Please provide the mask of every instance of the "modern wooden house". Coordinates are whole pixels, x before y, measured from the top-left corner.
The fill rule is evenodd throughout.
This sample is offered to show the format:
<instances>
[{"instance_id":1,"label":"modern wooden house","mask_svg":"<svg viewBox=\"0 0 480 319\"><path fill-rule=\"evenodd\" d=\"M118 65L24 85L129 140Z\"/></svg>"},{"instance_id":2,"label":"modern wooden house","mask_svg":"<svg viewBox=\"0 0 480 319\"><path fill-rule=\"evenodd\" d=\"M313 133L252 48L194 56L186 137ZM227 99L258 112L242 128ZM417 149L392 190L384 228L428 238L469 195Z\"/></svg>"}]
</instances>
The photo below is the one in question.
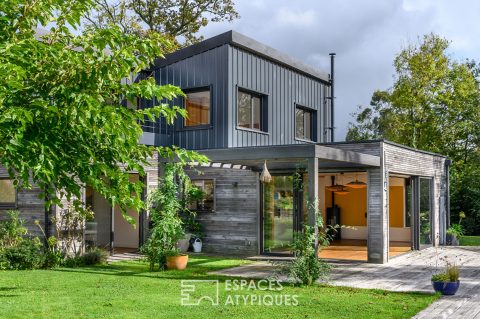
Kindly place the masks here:
<instances>
[{"instance_id":1,"label":"modern wooden house","mask_svg":"<svg viewBox=\"0 0 480 319\"><path fill-rule=\"evenodd\" d=\"M189 119L178 119L174 125L166 125L164 121L146 122L142 143L153 145L173 145L199 151L209 157L211 164L188 172L195 184L205 190L206 198L193 206L205 230L204 250L210 253L250 256L261 255L289 255L294 232L307 223L316 223L313 206L317 205L327 225L343 225L330 248L322 253L326 257L356 259L383 264L399 253L444 243L449 214L448 159L441 155L425 152L382 140L353 143L334 142L333 56L330 74L315 69L239 33L230 31L173 53L156 61L150 70L146 70L139 76L152 77L160 84L172 84L181 87L187 96L171 102L187 108ZM131 212L140 225L135 230L124 223L119 213L96 193L86 189L86 200L96 213L98 245L138 248L148 233L148 216ZM37 211L44 208L31 196L35 191L22 191L11 196L8 181L0 180L2 205L17 207L29 220L42 218ZM147 169L146 190L156 187L163 162L152 158L152 166ZM265 164L273 177L270 183L262 183L259 178ZM137 106L144 108L152 105L153 101L139 100Z\"/></svg>"}]
</instances>

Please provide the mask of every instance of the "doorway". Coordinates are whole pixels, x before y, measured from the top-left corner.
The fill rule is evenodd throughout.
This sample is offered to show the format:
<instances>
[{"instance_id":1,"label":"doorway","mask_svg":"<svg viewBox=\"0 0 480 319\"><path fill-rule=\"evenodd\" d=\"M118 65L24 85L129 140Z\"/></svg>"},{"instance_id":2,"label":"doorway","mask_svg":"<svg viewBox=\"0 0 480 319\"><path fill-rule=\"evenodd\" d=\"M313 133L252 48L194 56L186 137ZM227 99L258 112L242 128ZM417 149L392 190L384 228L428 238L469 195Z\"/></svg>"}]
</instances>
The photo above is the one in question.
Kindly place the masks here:
<instances>
[{"instance_id":1,"label":"doorway","mask_svg":"<svg viewBox=\"0 0 480 319\"><path fill-rule=\"evenodd\" d=\"M86 187L86 205L92 209L94 213L94 220L88 223L87 227L88 241L90 245L122 252L137 251L141 243L140 237L142 225L143 215L138 213L133 209L127 209L126 214L133 218L135 222L135 226L128 223L123 216L120 208L117 204L114 208L102 195L95 191L90 187ZM135 182L139 181L139 174L134 173L130 173L129 178L131 182Z\"/></svg>"},{"instance_id":2,"label":"doorway","mask_svg":"<svg viewBox=\"0 0 480 319\"><path fill-rule=\"evenodd\" d=\"M261 253L272 255L292 255L292 245L294 238L294 232L301 229L303 222L302 206L302 190L296 189L293 175L272 175L272 182L262 184L261 221Z\"/></svg>"}]
</instances>

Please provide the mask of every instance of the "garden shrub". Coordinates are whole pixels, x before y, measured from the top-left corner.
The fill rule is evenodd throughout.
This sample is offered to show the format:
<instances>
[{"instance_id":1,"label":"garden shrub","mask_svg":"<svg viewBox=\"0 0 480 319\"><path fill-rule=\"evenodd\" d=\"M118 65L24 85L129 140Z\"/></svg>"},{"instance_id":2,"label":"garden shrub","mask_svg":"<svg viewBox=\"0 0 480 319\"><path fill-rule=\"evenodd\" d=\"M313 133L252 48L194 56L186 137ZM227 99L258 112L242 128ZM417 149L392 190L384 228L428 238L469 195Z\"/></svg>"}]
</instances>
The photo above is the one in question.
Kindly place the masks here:
<instances>
[{"instance_id":1,"label":"garden shrub","mask_svg":"<svg viewBox=\"0 0 480 319\"><path fill-rule=\"evenodd\" d=\"M0 254L0 268L10 270L20 270L41 268L44 264L44 255L42 252L42 245L40 241L37 237L26 237L14 245L3 248Z\"/></svg>"},{"instance_id":2,"label":"garden shrub","mask_svg":"<svg viewBox=\"0 0 480 319\"><path fill-rule=\"evenodd\" d=\"M103 249L96 247L94 247L88 251L82 256L84 265L93 265L106 263L108 255L106 251Z\"/></svg>"}]
</instances>

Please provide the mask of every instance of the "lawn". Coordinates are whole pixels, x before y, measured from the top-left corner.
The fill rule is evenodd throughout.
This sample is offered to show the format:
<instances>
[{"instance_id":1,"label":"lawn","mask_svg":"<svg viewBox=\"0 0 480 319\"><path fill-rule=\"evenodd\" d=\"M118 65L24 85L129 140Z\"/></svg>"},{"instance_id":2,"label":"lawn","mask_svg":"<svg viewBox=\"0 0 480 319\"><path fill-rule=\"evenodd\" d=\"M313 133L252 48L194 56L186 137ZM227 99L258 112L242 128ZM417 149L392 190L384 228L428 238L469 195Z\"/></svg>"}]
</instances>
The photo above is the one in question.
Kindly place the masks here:
<instances>
[{"instance_id":1,"label":"lawn","mask_svg":"<svg viewBox=\"0 0 480 319\"><path fill-rule=\"evenodd\" d=\"M480 236L464 236L460 237L460 245L463 246L480 246Z\"/></svg>"},{"instance_id":2,"label":"lawn","mask_svg":"<svg viewBox=\"0 0 480 319\"><path fill-rule=\"evenodd\" d=\"M409 318L434 301L439 296L414 293L400 293L325 286L301 287L286 286L280 291L250 291L224 292L225 278L206 274L207 272L244 264L244 260L206 257L195 257L190 260L188 269L184 271L148 272L146 263L138 261L122 262L104 266L88 267L73 269L63 268L52 270L16 271L0 271L0 317L5 318L193 318L270 318ZM204 302L199 306L182 306L180 302L181 279L220 279L220 306L213 306ZM274 293L275 298L281 295L298 295L298 305L260 306L255 304L225 305L229 294L253 295L261 296ZM209 293L215 292L214 284L205 286Z\"/></svg>"}]
</instances>

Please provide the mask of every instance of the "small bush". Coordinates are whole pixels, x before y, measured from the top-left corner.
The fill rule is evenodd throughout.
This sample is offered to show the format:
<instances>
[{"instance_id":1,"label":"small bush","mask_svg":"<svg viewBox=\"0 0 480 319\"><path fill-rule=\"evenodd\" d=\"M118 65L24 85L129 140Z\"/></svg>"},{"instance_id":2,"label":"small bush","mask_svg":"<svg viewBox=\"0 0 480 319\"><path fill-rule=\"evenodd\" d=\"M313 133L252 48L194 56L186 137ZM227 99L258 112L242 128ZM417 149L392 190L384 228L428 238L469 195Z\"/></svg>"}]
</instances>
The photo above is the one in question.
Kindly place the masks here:
<instances>
[{"instance_id":1,"label":"small bush","mask_svg":"<svg viewBox=\"0 0 480 319\"><path fill-rule=\"evenodd\" d=\"M280 274L284 273L289 277L302 284L309 286L315 283L319 279L324 280L328 278L331 268L331 266L324 261L318 258L314 245L316 236L315 232L315 228L307 225L305 225L303 231L297 232L295 233L295 237L293 245L293 251L295 255L295 259L290 263L280 269ZM323 241L325 237L320 240Z\"/></svg>"},{"instance_id":2,"label":"small bush","mask_svg":"<svg viewBox=\"0 0 480 319\"><path fill-rule=\"evenodd\" d=\"M108 257L108 255L106 251L100 248L95 247L88 251L82 256L84 265L91 265L102 264L106 262Z\"/></svg>"},{"instance_id":3,"label":"small bush","mask_svg":"<svg viewBox=\"0 0 480 319\"><path fill-rule=\"evenodd\" d=\"M67 257L63 262L63 266L71 268L101 264L106 262L108 255L106 251L100 248L95 247L83 254L83 255Z\"/></svg>"},{"instance_id":4,"label":"small bush","mask_svg":"<svg viewBox=\"0 0 480 319\"><path fill-rule=\"evenodd\" d=\"M38 238L25 238L16 244L16 245L3 248L0 254L0 268L4 269L13 270L20 270L41 268L44 264L44 256L42 253L42 245Z\"/></svg>"}]
</instances>

